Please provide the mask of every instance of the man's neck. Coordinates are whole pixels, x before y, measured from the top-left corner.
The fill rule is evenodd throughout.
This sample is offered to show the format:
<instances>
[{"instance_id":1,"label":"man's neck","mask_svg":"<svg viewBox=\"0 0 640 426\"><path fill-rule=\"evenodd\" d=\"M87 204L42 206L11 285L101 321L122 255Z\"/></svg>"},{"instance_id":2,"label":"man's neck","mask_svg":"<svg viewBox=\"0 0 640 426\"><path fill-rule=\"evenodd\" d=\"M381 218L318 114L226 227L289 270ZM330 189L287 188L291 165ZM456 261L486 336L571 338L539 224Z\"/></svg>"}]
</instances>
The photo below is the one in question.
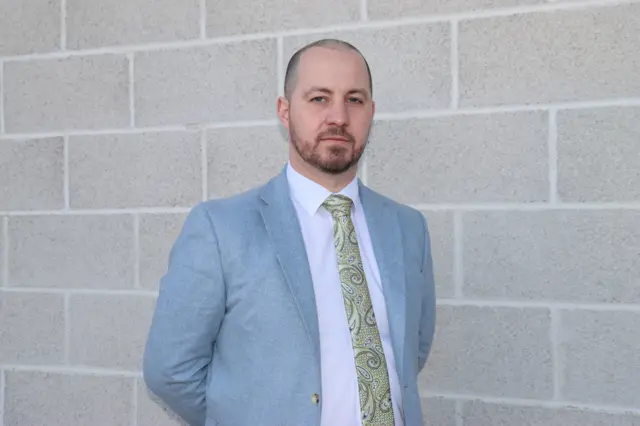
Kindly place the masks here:
<instances>
[{"instance_id":1,"label":"man's neck","mask_svg":"<svg viewBox=\"0 0 640 426\"><path fill-rule=\"evenodd\" d=\"M353 180L357 173L357 165L341 174L330 174L323 172L312 166L302 161L298 161L291 157L290 162L292 168L303 176L313 181L335 194L344 188Z\"/></svg>"}]
</instances>

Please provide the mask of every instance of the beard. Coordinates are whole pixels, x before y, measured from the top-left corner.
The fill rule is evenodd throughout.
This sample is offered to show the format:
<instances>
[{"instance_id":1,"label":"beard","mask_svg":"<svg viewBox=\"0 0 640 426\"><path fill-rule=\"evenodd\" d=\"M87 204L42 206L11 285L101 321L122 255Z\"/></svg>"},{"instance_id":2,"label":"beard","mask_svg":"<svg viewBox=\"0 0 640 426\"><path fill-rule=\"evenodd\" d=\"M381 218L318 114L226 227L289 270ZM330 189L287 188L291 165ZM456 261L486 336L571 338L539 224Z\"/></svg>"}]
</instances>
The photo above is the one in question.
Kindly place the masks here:
<instances>
[{"instance_id":1,"label":"beard","mask_svg":"<svg viewBox=\"0 0 640 426\"><path fill-rule=\"evenodd\" d=\"M354 137L341 127L331 127L317 136L314 141L310 141L302 140L297 131L295 125L291 122L289 128L289 134L290 140L299 156L308 164L323 172L336 175L343 173L351 168L358 163L366 147L367 142L358 148ZM347 139L350 146L334 146L324 149L320 146L322 139L331 137L336 136ZM368 140L368 131L365 140Z\"/></svg>"}]
</instances>

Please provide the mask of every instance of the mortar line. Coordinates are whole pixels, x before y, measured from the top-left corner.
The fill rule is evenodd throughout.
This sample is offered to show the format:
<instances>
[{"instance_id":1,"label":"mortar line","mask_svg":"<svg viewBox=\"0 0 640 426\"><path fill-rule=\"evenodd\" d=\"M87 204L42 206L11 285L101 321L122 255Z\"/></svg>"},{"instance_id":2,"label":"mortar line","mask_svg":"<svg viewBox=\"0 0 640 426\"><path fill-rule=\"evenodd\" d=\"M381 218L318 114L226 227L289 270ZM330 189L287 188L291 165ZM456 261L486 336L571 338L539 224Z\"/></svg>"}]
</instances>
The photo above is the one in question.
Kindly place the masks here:
<instances>
[{"instance_id":1,"label":"mortar line","mask_svg":"<svg viewBox=\"0 0 640 426\"><path fill-rule=\"evenodd\" d=\"M70 312L70 293L65 291L64 296L64 334L64 361L65 365L70 365L70 340L71 328L70 319L71 321Z\"/></svg>"},{"instance_id":2,"label":"mortar line","mask_svg":"<svg viewBox=\"0 0 640 426\"><path fill-rule=\"evenodd\" d=\"M422 397L429 398L443 398L453 400L459 400L463 402L472 402L479 401L490 404L531 407L553 409L572 409L587 410L591 412L599 412L611 414L631 414L640 415L640 408L636 407L615 406L592 404L569 400L563 400L555 401L520 398L498 397L476 394L461 394L442 392L426 391L422 393Z\"/></svg>"},{"instance_id":3,"label":"mortar line","mask_svg":"<svg viewBox=\"0 0 640 426\"><path fill-rule=\"evenodd\" d=\"M365 22L369 20L368 13L368 1L366 0L360 0L360 20L364 22Z\"/></svg>"},{"instance_id":4,"label":"mortar line","mask_svg":"<svg viewBox=\"0 0 640 426\"><path fill-rule=\"evenodd\" d=\"M136 124L135 121L135 76L134 53L128 53L127 56L129 64L128 70L129 76L129 98L130 120L130 127L134 129Z\"/></svg>"},{"instance_id":5,"label":"mortar line","mask_svg":"<svg viewBox=\"0 0 640 426\"><path fill-rule=\"evenodd\" d=\"M459 105L459 60L458 41L459 27L458 20L452 19L450 29L451 33L450 38L451 47L450 45L451 65L451 101L450 108L454 110L458 109Z\"/></svg>"},{"instance_id":6,"label":"mortar line","mask_svg":"<svg viewBox=\"0 0 640 426\"><path fill-rule=\"evenodd\" d=\"M599 203L560 203L553 205L549 203L532 202L530 203L502 203L486 202L488 203L466 204L449 204L445 203L441 204L412 204L411 206L420 210L436 211L449 210L474 211L527 211L531 212L542 211L590 210L621 210L623 209L636 210L640 209L640 203L619 203L615 202Z\"/></svg>"},{"instance_id":7,"label":"mortar line","mask_svg":"<svg viewBox=\"0 0 640 426\"><path fill-rule=\"evenodd\" d=\"M138 424L138 411L139 407L138 398L138 382L137 378L133 378L133 396L132 407L133 405L132 415L133 417L131 421L133 426L137 426Z\"/></svg>"},{"instance_id":8,"label":"mortar line","mask_svg":"<svg viewBox=\"0 0 640 426\"><path fill-rule=\"evenodd\" d=\"M60 27L61 31L60 36L60 51L67 51L67 0L61 0L60 7Z\"/></svg>"},{"instance_id":9,"label":"mortar line","mask_svg":"<svg viewBox=\"0 0 640 426\"><path fill-rule=\"evenodd\" d=\"M208 155L207 138L207 134L206 129L203 129L201 133L201 171L202 193L202 201L206 201L209 197L208 190Z\"/></svg>"},{"instance_id":10,"label":"mortar line","mask_svg":"<svg viewBox=\"0 0 640 426\"><path fill-rule=\"evenodd\" d=\"M2 272L2 287L7 288L9 287L9 246L10 242L9 231L9 217L5 216L2 219L2 233L1 237L3 238L2 251L2 263L3 267Z\"/></svg>"},{"instance_id":11,"label":"mortar line","mask_svg":"<svg viewBox=\"0 0 640 426\"><path fill-rule=\"evenodd\" d=\"M529 309L544 309L548 310L553 309L574 311L615 312L640 312L640 303L572 303L552 301L529 301L521 300L517 301L509 300L471 299L464 299L444 298L437 299L438 306L453 306L466 307L470 306L479 307L504 308Z\"/></svg>"},{"instance_id":12,"label":"mortar line","mask_svg":"<svg viewBox=\"0 0 640 426\"><path fill-rule=\"evenodd\" d=\"M4 418L5 410L4 412L5 403L6 383L4 366L0 365L0 426L4 426Z\"/></svg>"},{"instance_id":13,"label":"mortar line","mask_svg":"<svg viewBox=\"0 0 640 426\"><path fill-rule=\"evenodd\" d=\"M524 212L559 211L592 211L615 210L640 210L640 203L564 203L553 205L546 203L478 203L476 204L410 204L410 206L418 210L431 211L465 211ZM50 215L54 216L65 215L111 215L136 213L159 214L186 213L193 208L187 205L180 207L147 207L100 209L72 209L67 211L63 210L14 210L0 211L0 216L16 217L27 216L37 216Z\"/></svg>"},{"instance_id":14,"label":"mortar line","mask_svg":"<svg viewBox=\"0 0 640 426\"><path fill-rule=\"evenodd\" d=\"M152 297L157 297L158 291L139 289L98 289L76 288L58 288L28 287L8 287L0 289L4 292L11 293L23 293L28 294L32 293L41 294L56 294L63 295L68 294L69 296L78 295L98 295L108 297L129 296Z\"/></svg>"},{"instance_id":15,"label":"mortar line","mask_svg":"<svg viewBox=\"0 0 640 426\"><path fill-rule=\"evenodd\" d=\"M70 151L69 136L65 135L63 138L63 193L64 205L63 210L68 211L70 210L70 170L69 161Z\"/></svg>"},{"instance_id":16,"label":"mortar line","mask_svg":"<svg viewBox=\"0 0 640 426\"><path fill-rule=\"evenodd\" d=\"M277 64L277 92L279 96L284 96L284 90L285 71L284 56L284 44L283 37L279 36L277 39L277 56L276 60Z\"/></svg>"},{"instance_id":17,"label":"mortar line","mask_svg":"<svg viewBox=\"0 0 640 426\"><path fill-rule=\"evenodd\" d=\"M459 400L455 400L455 408L456 426L464 426L463 413L463 401Z\"/></svg>"},{"instance_id":18,"label":"mortar line","mask_svg":"<svg viewBox=\"0 0 640 426\"><path fill-rule=\"evenodd\" d=\"M138 207L134 208L108 209L82 209L60 210L27 210L23 211L19 210L11 211L0 211L0 216L4 215L10 217L33 216L43 216L47 215L52 216L64 216L68 215L72 216L93 215L116 215L121 214L128 215L134 213L159 214L186 213L190 211L191 207Z\"/></svg>"},{"instance_id":19,"label":"mortar line","mask_svg":"<svg viewBox=\"0 0 640 426\"><path fill-rule=\"evenodd\" d=\"M549 172L549 200L551 204L558 204L558 162L557 139L557 110L553 108L549 110L548 123L548 150Z\"/></svg>"},{"instance_id":20,"label":"mortar line","mask_svg":"<svg viewBox=\"0 0 640 426\"><path fill-rule=\"evenodd\" d=\"M28 365L4 364L4 371L27 372L39 372L59 374L80 375L86 375L101 376L105 377L109 376L122 377L129 377L142 378L142 371L123 370L106 368L96 368L73 366L51 365Z\"/></svg>"},{"instance_id":21,"label":"mortar line","mask_svg":"<svg viewBox=\"0 0 640 426\"><path fill-rule=\"evenodd\" d=\"M4 79L4 61L0 57L0 135L5 135L5 121L4 117L5 113L4 102L4 93L5 89L4 88L5 84Z\"/></svg>"},{"instance_id":22,"label":"mortar line","mask_svg":"<svg viewBox=\"0 0 640 426\"><path fill-rule=\"evenodd\" d=\"M464 271L463 246L464 242L463 239L464 235L463 230L463 212L459 210L455 210L453 213L453 221L454 269L453 273L454 285L454 297L461 300L464 296Z\"/></svg>"},{"instance_id":23,"label":"mortar line","mask_svg":"<svg viewBox=\"0 0 640 426\"><path fill-rule=\"evenodd\" d=\"M206 40L207 36L206 34L207 16L206 0L200 0L199 3L199 10L200 14L199 21L199 35L201 40Z\"/></svg>"},{"instance_id":24,"label":"mortar line","mask_svg":"<svg viewBox=\"0 0 640 426\"><path fill-rule=\"evenodd\" d=\"M140 280L140 260L141 256L140 249L140 217L139 213L133 213L133 246L134 254L133 252L134 274L134 289L141 289Z\"/></svg>"},{"instance_id":25,"label":"mortar line","mask_svg":"<svg viewBox=\"0 0 640 426\"><path fill-rule=\"evenodd\" d=\"M550 312L551 318L551 327L550 334L552 349L553 371L553 380L554 386L553 399L557 401L562 400L562 390L563 384L561 347L560 335L561 319L559 309L552 308Z\"/></svg>"}]
</instances>

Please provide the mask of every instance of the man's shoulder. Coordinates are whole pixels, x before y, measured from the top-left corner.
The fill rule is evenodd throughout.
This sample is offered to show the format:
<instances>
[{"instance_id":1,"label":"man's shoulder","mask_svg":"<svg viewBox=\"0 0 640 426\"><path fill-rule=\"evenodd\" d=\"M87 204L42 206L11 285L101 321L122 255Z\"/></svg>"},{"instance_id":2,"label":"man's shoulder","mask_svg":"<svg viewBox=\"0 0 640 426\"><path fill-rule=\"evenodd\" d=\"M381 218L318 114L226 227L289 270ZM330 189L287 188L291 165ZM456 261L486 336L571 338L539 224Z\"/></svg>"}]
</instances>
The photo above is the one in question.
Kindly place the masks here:
<instances>
[{"instance_id":1,"label":"man's shoulder","mask_svg":"<svg viewBox=\"0 0 640 426\"><path fill-rule=\"evenodd\" d=\"M270 194L274 192L274 188L281 188L285 181L284 169L279 173L275 174L266 181L239 192L229 195L200 202L193 209L205 212L211 215L224 215L231 214L235 216L253 212L258 210L263 200Z\"/></svg>"},{"instance_id":2,"label":"man's shoulder","mask_svg":"<svg viewBox=\"0 0 640 426\"><path fill-rule=\"evenodd\" d=\"M403 203L396 200L369 187L364 186L365 190L369 192L369 196L376 198L382 204L386 204L393 211L397 214L402 224L418 225L422 226L421 222L425 220L425 218L422 212L416 208L408 204Z\"/></svg>"},{"instance_id":3,"label":"man's shoulder","mask_svg":"<svg viewBox=\"0 0 640 426\"><path fill-rule=\"evenodd\" d=\"M222 216L227 217L236 217L250 211L258 205L260 187L253 187L242 192L217 198L212 198L198 203L192 208L192 212L196 214L204 214L212 218Z\"/></svg>"}]
</instances>

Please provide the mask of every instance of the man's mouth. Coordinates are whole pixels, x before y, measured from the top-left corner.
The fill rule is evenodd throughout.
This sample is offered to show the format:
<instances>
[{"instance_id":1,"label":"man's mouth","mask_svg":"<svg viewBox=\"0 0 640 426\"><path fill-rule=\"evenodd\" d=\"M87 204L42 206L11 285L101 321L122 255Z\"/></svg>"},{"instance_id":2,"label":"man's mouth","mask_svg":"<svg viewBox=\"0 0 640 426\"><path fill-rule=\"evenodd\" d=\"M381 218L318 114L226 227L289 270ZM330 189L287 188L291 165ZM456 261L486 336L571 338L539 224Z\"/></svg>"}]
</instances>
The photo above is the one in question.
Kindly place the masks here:
<instances>
[{"instance_id":1,"label":"man's mouth","mask_svg":"<svg viewBox=\"0 0 640 426\"><path fill-rule=\"evenodd\" d=\"M343 142L350 142L350 140L349 139L335 136L333 137L328 137L320 139L323 140L340 141Z\"/></svg>"}]
</instances>

